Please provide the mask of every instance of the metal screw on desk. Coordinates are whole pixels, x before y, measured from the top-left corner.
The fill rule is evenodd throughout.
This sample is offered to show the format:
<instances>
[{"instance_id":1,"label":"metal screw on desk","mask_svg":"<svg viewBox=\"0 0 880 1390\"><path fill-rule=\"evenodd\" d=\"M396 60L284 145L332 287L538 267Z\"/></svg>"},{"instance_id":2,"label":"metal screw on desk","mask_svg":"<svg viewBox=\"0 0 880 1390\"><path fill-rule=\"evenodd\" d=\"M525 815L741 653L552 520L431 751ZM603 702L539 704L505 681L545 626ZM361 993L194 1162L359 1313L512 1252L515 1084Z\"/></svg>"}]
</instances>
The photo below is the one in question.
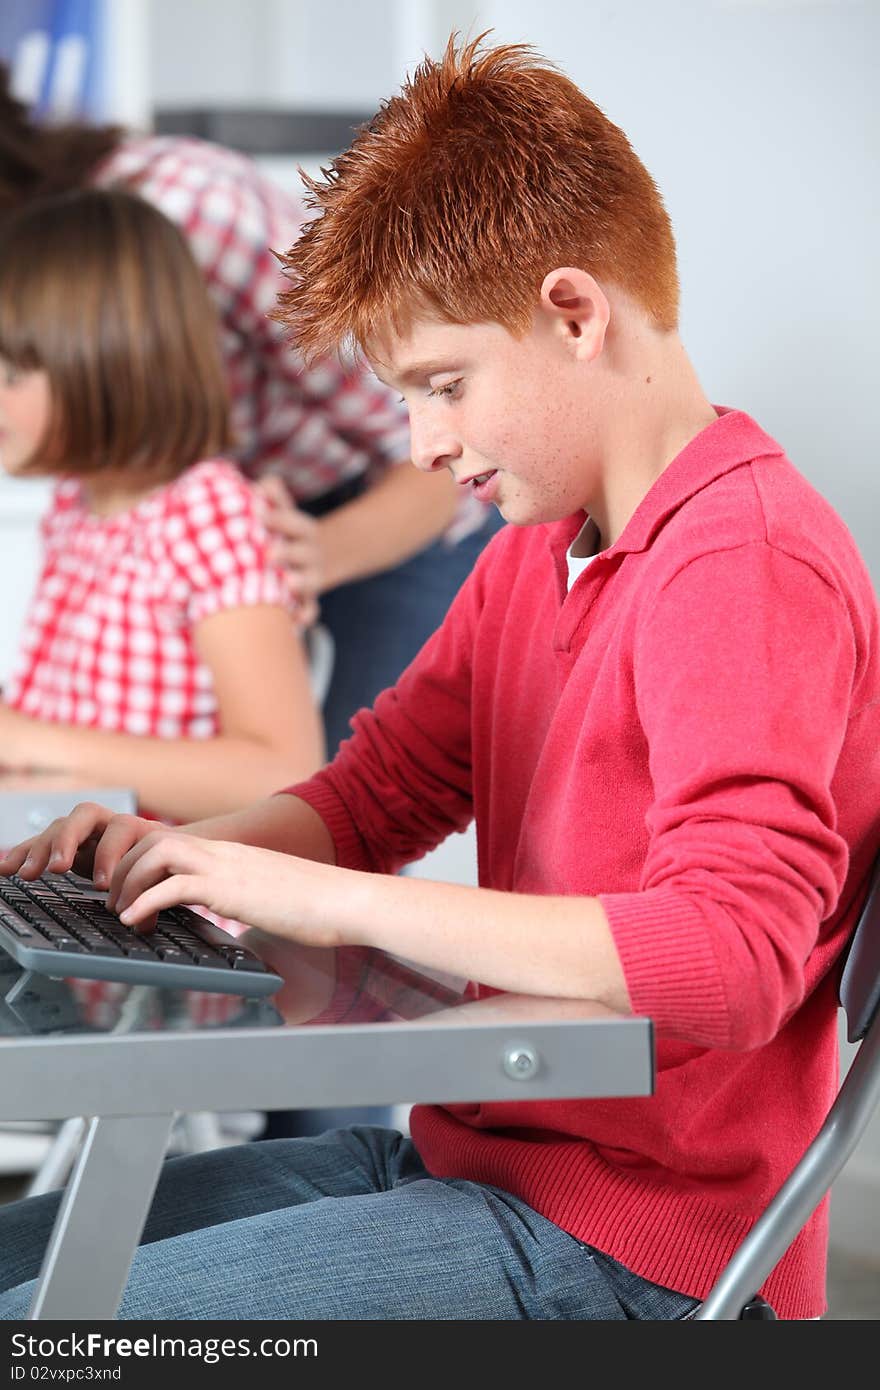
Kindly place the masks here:
<instances>
[{"instance_id":1,"label":"metal screw on desk","mask_svg":"<svg viewBox=\"0 0 880 1390\"><path fill-rule=\"evenodd\" d=\"M514 1080L528 1080L536 1074L539 1066L539 1056L529 1044L517 1044L508 1047L505 1051L502 1065L506 1074Z\"/></svg>"}]
</instances>

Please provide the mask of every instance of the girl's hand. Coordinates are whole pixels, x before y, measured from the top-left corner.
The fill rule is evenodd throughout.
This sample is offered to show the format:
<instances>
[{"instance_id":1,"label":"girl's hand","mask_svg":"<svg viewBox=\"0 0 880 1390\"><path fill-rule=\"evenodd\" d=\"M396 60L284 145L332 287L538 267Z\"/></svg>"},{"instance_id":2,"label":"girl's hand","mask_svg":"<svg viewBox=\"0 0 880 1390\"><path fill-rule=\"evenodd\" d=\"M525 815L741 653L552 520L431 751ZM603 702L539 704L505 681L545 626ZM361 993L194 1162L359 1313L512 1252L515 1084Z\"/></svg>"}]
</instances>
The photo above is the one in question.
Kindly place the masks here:
<instances>
[{"instance_id":1,"label":"girl's hand","mask_svg":"<svg viewBox=\"0 0 880 1390\"><path fill-rule=\"evenodd\" d=\"M0 876L17 873L30 882L46 872L61 873L71 869L82 876L92 878L98 888L107 887L120 860L137 842L156 829L156 822L129 815L120 815L94 803L78 804L69 815L55 820L46 829L13 847L0 857Z\"/></svg>"},{"instance_id":2,"label":"girl's hand","mask_svg":"<svg viewBox=\"0 0 880 1390\"><path fill-rule=\"evenodd\" d=\"M345 871L274 851L157 828L137 841L116 864L107 903L128 926L150 926L159 910L178 905L203 905L215 913L310 946L333 947L346 943L327 909Z\"/></svg>"}]
</instances>

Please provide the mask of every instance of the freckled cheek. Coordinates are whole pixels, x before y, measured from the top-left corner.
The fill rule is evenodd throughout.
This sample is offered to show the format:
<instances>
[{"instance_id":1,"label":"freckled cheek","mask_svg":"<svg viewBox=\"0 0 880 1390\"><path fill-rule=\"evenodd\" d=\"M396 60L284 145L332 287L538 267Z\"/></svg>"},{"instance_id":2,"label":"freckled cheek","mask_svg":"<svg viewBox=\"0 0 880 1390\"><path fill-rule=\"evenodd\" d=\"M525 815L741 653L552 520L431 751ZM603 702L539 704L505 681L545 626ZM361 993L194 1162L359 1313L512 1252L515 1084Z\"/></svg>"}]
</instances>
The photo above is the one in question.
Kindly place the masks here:
<instances>
[{"instance_id":1,"label":"freckled cheek","mask_svg":"<svg viewBox=\"0 0 880 1390\"><path fill-rule=\"evenodd\" d=\"M535 443L543 435L543 421L532 412L514 409L475 421L471 442L476 451L498 460L522 458L533 450Z\"/></svg>"}]
</instances>

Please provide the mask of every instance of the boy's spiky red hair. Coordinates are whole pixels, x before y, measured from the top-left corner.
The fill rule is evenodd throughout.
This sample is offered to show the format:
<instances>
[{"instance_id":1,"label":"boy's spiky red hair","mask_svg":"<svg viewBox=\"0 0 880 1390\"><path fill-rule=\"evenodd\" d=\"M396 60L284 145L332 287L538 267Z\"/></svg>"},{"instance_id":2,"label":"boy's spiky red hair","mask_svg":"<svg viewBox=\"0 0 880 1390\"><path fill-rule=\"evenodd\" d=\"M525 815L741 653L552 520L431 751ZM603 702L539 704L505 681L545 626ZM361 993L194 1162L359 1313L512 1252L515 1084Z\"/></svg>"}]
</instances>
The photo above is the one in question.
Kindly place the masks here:
<instances>
[{"instance_id":1,"label":"boy's spiky red hair","mask_svg":"<svg viewBox=\"0 0 880 1390\"><path fill-rule=\"evenodd\" d=\"M299 349L309 359L349 345L362 346L391 326L399 332L419 313L454 322L499 322L518 336L529 328L545 274L556 266L575 265L629 293L661 328L673 329L677 322L678 288L673 234L659 191L622 132L567 78L523 44L478 50L485 34L459 48L453 34L440 61L424 60L398 95L383 103L374 120L359 129L351 146L323 170L324 181L308 179L308 205L317 212L282 261L291 286L280 297L277 317L292 328Z\"/></svg>"}]
</instances>

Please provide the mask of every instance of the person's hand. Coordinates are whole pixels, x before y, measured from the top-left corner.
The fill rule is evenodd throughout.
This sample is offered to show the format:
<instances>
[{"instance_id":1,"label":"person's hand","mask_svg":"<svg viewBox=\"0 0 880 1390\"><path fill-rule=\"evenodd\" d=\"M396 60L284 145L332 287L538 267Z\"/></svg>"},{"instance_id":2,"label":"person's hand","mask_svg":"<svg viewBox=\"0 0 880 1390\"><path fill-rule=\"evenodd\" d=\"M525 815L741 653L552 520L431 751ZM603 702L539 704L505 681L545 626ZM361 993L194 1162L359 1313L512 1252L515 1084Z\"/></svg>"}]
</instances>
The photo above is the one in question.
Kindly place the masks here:
<instances>
[{"instance_id":1,"label":"person's hand","mask_svg":"<svg viewBox=\"0 0 880 1390\"><path fill-rule=\"evenodd\" d=\"M72 869L83 877L92 878L97 887L108 888L119 861L137 842L156 830L156 822L130 815L121 815L94 803L87 802L78 804L69 815L55 820L44 830L13 847L0 856L0 876L17 873L30 882L46 872L61 873Z\"/></svg>"},{"instance_id":2,"label":"person's hand","mask_svg":"<svg viewBox=\"0 0 880 1390\"><path fill-rule=\"evenodd\" d=\"M319 616L318 597L322 589L323 564L318 523L314 518L297 508L281 477L269 473L255 485L265 503L263 520L272 537L271 559L284 570L291 595L298 604L298 619L304 627L312 626Z\"/></svg>"},{"instance_id":3,"label":"person's hand","mask_svg":"<svg viewBox=\"0 0 880 1390\"><path fill-rule=\"evenodd\" d=\"M158 911L172 906L198 904L217 914L309 946L332 947L345 944L324 908L343 870L271 850L225 841L201 838L164 827L153 828L151 833L139 838L119 860L114 871L107 902L128 926L149 927Z\"/></svg>"}]
</instances>

